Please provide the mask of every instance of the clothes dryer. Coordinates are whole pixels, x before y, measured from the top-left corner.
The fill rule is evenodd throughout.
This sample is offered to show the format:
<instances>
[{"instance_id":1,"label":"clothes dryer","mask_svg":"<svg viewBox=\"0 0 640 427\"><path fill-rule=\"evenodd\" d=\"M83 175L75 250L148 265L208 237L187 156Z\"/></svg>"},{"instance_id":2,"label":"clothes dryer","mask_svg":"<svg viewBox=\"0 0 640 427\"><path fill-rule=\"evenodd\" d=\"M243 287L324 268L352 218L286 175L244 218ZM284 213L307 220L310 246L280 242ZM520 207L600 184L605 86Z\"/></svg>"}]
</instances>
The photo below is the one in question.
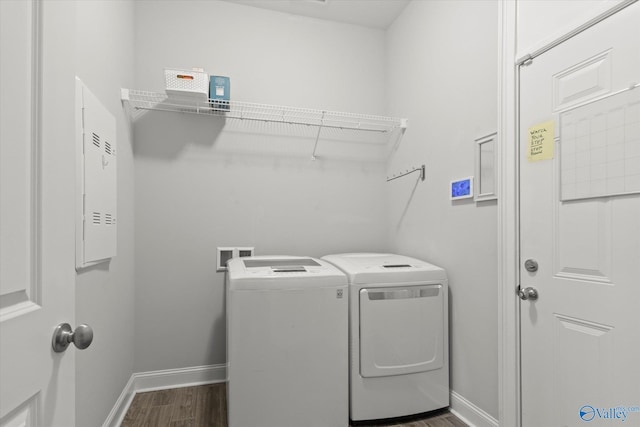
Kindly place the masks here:
<instances>
[{"instance_id":1,"label":"clothes dryer","mask_svg":"<svg viewBox=\"0 0 640 427\"><path fill-rule=\"evenodd\" d=\"M427 262L401 255L370 253L348 253L322 257L346 273L349 279L350 418L355 421L401 417L431 411L449 406L448 315L448 282L445 270Z\"/></svg>"}]
</instances>

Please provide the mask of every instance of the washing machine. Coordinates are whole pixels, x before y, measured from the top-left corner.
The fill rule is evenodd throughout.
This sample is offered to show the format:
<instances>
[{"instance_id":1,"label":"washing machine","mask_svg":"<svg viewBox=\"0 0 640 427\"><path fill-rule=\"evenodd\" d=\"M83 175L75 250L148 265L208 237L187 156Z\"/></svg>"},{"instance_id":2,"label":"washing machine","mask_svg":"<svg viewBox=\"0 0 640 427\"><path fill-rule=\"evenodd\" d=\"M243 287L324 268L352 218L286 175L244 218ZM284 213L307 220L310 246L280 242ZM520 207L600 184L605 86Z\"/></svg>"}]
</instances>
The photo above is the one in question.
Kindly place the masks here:
<instances>
[{"instance_id":1,"label":"washing machine","mask_svg":"<svg viewBox=\"0 0 640 427\"><path fill-rule=\"evenodd\" d=\"M355 421L401 417L423 413L449 406L448 319L448 282L445 270L427 262L412 258L393 254L363 253L327 255L322 258L340 268L349 277L350 401L350 418Z\"/></svg>"},{"instance_id":2,"label":"washing machine","mask_svg":"<svg viewBox=\"0 0 640 427\"><path fill-rule=\"evenodd\" d=\"M307 257L274 256L265 257L232 258L227 264L227 291L228 427L280 427L284 426L347 427L349 423L348 404L348 284L346 275L328 262Z\"/></svg>"}]
</instances>

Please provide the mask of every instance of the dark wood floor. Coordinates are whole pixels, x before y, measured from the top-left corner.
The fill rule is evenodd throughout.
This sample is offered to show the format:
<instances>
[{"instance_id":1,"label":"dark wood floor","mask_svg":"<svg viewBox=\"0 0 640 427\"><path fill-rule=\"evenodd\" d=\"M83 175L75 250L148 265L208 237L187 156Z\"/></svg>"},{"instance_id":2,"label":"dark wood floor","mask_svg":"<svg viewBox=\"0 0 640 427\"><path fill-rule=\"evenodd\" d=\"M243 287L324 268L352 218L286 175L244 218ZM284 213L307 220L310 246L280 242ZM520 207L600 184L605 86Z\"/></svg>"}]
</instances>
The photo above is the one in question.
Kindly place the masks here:
<instances>
[{"instance_id":1,"label":"dark wood floor","mask_svg":"<svg viewBox=\"0 0 640 427\"><path fill-rule=\"evenodd\" d=\"M133 400L120 427L227 427L226 410L226 387L225 383L207 385L138 393ZM450 413L446 411L434 414L427 418L411 420L403 423L395 422L368 424L356 423L358 427L384 426L389 427L467 427L467 425Z\"/></svg>"},{"instance_id":2,"label":"dark wood floor","mask_svg":"<svg viewBox=\"0 0 640 427\"><path fill-rule=\"evenodd\" d=\"M136 394L120 427L227 427L226 412L226 387L225 383L200 386L188 387L140 393Z\"/></svg>"}]
</instances>

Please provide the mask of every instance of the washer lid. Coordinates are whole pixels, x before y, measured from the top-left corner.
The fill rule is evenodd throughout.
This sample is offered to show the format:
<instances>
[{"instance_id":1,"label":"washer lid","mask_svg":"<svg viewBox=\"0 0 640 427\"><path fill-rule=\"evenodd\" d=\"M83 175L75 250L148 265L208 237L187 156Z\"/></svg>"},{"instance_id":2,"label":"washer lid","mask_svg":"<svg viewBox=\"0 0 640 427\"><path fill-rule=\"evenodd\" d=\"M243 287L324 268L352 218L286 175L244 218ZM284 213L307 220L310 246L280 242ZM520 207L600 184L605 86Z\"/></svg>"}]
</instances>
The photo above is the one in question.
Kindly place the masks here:
<instances>
[{"instance_id":1,"label":"washer lid","mask_svg":"<svg viewBox=\"0 0 640 427\"><path fill-rule=\"evenodd\" d=\"M346 273L351 284L407 283L446 280L447 276L445 270L430 263L409 257L395 254L373 253L347 253L324 256L322 259L330 262Z\"/></svg>"},{"instance_id":2,"label":"washer lid","mask_svg":"<svg viewBox=\"0 0 640 427\"><path fill-rule=\"evenodd\" d=\"M296 289L343 286L347 286L347 277L336 267L325 261L308 257L286 256L256 256L252 257L233 258L227 262L228 269L227 273L230 289L235 290L262 290L285 289Z\"/></svg>"}]
</instances>

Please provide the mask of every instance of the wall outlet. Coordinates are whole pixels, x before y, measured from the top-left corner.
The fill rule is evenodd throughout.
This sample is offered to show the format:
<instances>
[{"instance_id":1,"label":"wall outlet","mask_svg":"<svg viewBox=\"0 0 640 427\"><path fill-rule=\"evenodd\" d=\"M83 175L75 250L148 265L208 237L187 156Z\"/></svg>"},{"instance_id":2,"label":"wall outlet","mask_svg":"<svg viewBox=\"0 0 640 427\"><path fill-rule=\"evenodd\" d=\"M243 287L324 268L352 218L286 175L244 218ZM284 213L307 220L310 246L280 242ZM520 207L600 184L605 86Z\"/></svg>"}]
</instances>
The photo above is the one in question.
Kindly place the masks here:
<instances>
[{"instance_id":1,"label":"wall outlet","mask_svg":"<svg viewBox=\"0 0 640 427\"><path fill-rule=\"evenodd\" d=\"M254 248L252 247L244 247L240 248L237 248L238 252L238 257L250 257L254 255Z\"/></svg>"},{"instance_id":2,"label":"wall outlet","mask_svg":"<svg viewBox=\"0 0 640 427\"><path fill-rule=\"evenodd\" d=\"M254 247L217 247L217 267L216 271L221 272L227 271L227 263L230 259L238 257L246 257L253 256L254 252Z\"/></svg>"}]
</instances>

